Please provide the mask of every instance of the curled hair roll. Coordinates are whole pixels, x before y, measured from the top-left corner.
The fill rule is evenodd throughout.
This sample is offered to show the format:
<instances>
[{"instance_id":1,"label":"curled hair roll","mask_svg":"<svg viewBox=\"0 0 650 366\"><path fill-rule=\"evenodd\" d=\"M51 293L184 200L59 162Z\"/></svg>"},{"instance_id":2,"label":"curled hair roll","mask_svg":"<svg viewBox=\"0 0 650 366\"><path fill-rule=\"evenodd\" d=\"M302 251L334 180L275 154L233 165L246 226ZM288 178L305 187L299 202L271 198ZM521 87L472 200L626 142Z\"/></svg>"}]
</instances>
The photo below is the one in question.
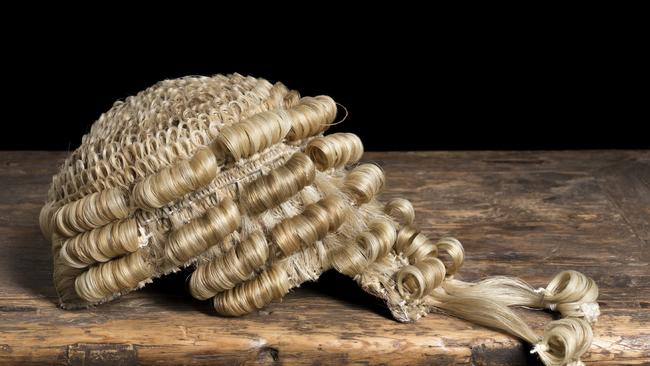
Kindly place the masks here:
<instances>
[{"instance_id":1,"label":"curled hair roll","mask_svg":"<svg viewBox=\"0 0 650 366\"><path fill-rule=\"evenodd\" d=\"M398 291L404 298L420 298L429 294L436 288L441 285L444 280L446 275L446 271L444 263L436 257L429 257L414 264L403 267L397 274L396 281Z\"/></svg>"},{"instance_id":2,"label":"curled hair roll","mask_svg":"<svg viewBox=\"0 0 650 366\"><path fill-rule=\"evenodd\" d=\"M382 170L376 164L363 164L354 168L345 178L343 190L358 204L362 204L368 202L383 189L385 182L385 178Z\"/></svg>"},{"instance_id":3,"label":"curled hair roll","mask_svg":"<svg viewBox=\"0 0 650 366\"><path fill-rule=\"evenodd\" d=\"M319 96L315 97L304 97L294 106L288 110L292 123L291 129L287 136L287 140L294 141L303 139L307 137L314 136L326 130L334 121L336 117L337 111L336 103L329 96Z\"/></svg>"},{"instance_id":4,"label":"curled hair roll","mask_svg":"<svg viewBox=\"0 0 650 366\"><path fill-rule=\"evenodd\" d=\"M210 183L215 177L219 169L215 157L210 150L206 148L201 148L193 155L191 159L181 161L170 167L164 168L156 173L147 177L138 183L133 188L133 201L139 207L146 209L152 209L159 208L193 191Z\"/></svg>"},{"instance_id":5,"label":"curled hair roll","mask_svg":"<svg viewBox=\"0 0 650 366\"><path fill-rule=\"evenodd\" d=\"M108 188L100 192L93 193L78 200L69 203L59 208L54 215L54 225L58 234L65 237L71 237L77 234L103 226L115 220L126 218L129 213L127 194L122 188Z\"/></svg>"},{"instance_id":6,"label":"curled hair roll","mask_svg":"<svg viewBox=\"0 0 650 366\"><path fill-rule=\"evenodd\" d=\"M191 221L183 226L170 233L167 244L165 248L166 257L173 263L177 265L184 264L192 258L206 250L213 245L217 244L223 240L226 236L238 228L241 222L241 217L238 208L231 199L226 197L222 200L218 206L208 209L204 215Z\"/></svg>"},{"instance_id":7,"label":"curled hair roll","mask_svg":"<svg viewBox=\"0 0 650 366\"><path fill-rule=\"evenodd\" d=\"M361 158L363 154L363 145L359 137L352 133L335 133L323 137L319 137L312 140L306 146L305 151L315 163L316 167L320 170L324 170L329 168L340 167L358 162Z\"/></svg>"},{"instance_id":8,"label":"curled hair roll","mask_svg":"<svg viewBox=\"0 0 650 366\"><path fill-rule=\"evenodd\" d=\"M105 262L111 259L127 253L134 252L139 248L139 239L137 221L132 218L112 222L100 228L99 228L79 234L64 241L60 253L60 258L62 262L71 267L78 268L84 268L91 264L98 262Z\"/></svg>"},{"instance_id":9,"label":"curled hair roll","mask_svg":"<svg viewBox=\"0 0 650 366\"><path fill-rule=\"evenodd\" d=\"M371 264L389 253L396 239L396 233L394 225L389 220L377 219L368 224L368 229L360 234L351 245L346 245L334 251L330 255L330 261L335 269L342 273L352 277L363 272Z\"/></svg>"},{"instance_id":10,"label":"curled hair roll","mask_svg":"<svg viewBox=\"0 0 650 366\"><path fill-rule=\"evenodd\" d=\"M272 240L280 250L283 255L287 256L304 248L322 239L330 232L337 230L342 223L347 209L347 204L341 198L334 196L329 196L319 201L306 206L304 210L301 214L285 220L277 224L271 232Z\"/></svg>"},{"instance_id":11,"label":"curled hair roll","mask_svg":"<svg viewBox=\"0 0 650 366\"><path fill-rule=\"evenodd\" d=\"M286 108L285 99L291 91L281 82L275 82L269 92L269 98L264 101L264 108L267 110L273 110L281 108Z\"/></svg>"},{"instance_id":12,"label":"curled hair roll","mask_svg":"<svg viewBox=\"0 0 650 366\"><path fill-rule=\"evenodd\" d=\"M283 110L275 110L258 113L239 123L226 126L220 130L219 134L216 138L211 147L215 155L236 161L240 159L249 157L283 140L291 128L291 121L288 113Z\"/></svg>"},{"instance_id":13,"label":"curled hair roll","mask_svg":"<svg viewBox=\"0 0 650 366\"><path fill-rule=\"evenodd\" d=\"M464 259L464 249L461 243L456 239L452 237L445 237L437 240L436 246L439 252L443 252L447 254L451 260L451 263L447 267L447 275L450 276L455 274L459 270L463 263Z\"/></svg>"},{"instance_id":14,"label":"curled hair roll","mask_svg":"<svg viewBox=\"0 0 650 366\"><path fill-rule=\"evenodd\" d=\"M391 200L386 204L384 208L384 212L392 217L399 222L401 225L408 226L413 224L415 216L415 211L410 201L402 198L396 198Z\"/></svg>"},{"instance_id":15,"label":"curled hair roll","mask_svg":"<svg viewBox=\"0 0 650 366\"><path fill-rule=\"evenodd\" d=\"M398 253L402 253L408 258L410 263L413 264L421 260L427 259L432 257L436 257L438 253L438 248L428 237L413 227L411 226L407 226L400 229L398 233L395 245L395 251Z\"/></svg>"},{"instance_id":16,"label":"curled hair roll","mask_svg":"<svg viewBox=\"0 0 650 366\"><path fill-rule=\"evenodd\" d=\"M297 193L303 188L313 182L315 177L315 168L313 162L304 153L296 153L283 165L273 170L268 174L260 177L247 185L240 196L240 201L247 211L253 214L257 214L278 205Z\"/></svg>"},{"instance_id":17,"label":"curled hair roll","mask_svg":"<svg viewBox=\"0 0 650 366\"><path fill-rule=\"evenodd\" d=\"M252 279L242 283L231 289L217 294L214 298L214 307L219 314L231 316L238 316L250 313L265 306L275 299L281 298L288 293L291 287L286 270L281 266L277 264L270 267Z\"/></svg>"},{"instance_id":18,"label":"curled hair roll","mask_svg":"<svg viewBox=\"0 0 650 366\"><path fill-rule=\"evenodd\" d=\"M547 287L541 291L535 291L542 294L541 305L551 310L558 310L563 316L568 317L584 318L591 323L595 322L600 313L597 301L599 290L594 280L578 271L568 270L559 273L552 279Z\"/></svg>"},{"instance_id":19,"label":"curled hair roll","mask_svg":"<svg viewBox=\"0 0 650 366\"><path fill-rule=\"evenodd\" d=\"M80 274L75 280L75 290L79 297L89 302L97 302L122 291L133 289L141 282L153 275L154 271L154 267L149 263L145 259L142 251L137 251L116 259L90 267L88 270Z\"/></svg>"},{"instance_id":20,"label":"curled hair roll","mask_svg":"<svg viewBox=\"0 0 650 366\"><path fill-rule=\"evenodd\" d=\"M269 256L268 245L263 234L256 232L221 256L216 258L209 262L204 264L200 264L192 274L189 283L189 288L192 295L196 298L202 300L208 299L218 293L232 288L239 283L251 278L255 270L263 266Z\"/></svg>"},{"instance_id":21,"label":"curled hair roll","mask_svg":"<svg viewBox=\"0 0 650 366\"><path fill-rule=\"evenodd\" d=\"M395 246L396 253L403 253L409 260L410 264L415 264L420 261L439 256L441 251L449 257L451 261L447 267L446 272L448 276L455 274L462 265L464 258L464 250L462 245L457 239L450 237L443 238L434 244L427 236L411 226L406 226L399 229Z\"/></svg>"},{"instance_id":22,"label":"curled hair roll","mask_svg":"<svg viewBox=\"0 0 650 366\"><path fill-rule=\"evenodd\" d=\"M550 322L546 327L542 339L535 343L531 353L537 353L544 364L548 366L554 366L571 365L573 366L584 365L580 360L581 356L586 353L591 345L593 337L593 332L589 324L585 321L581 319L561 319Z\"/></svg>"},{"instance_id":23,"label":"curled hair roll","mask_svg":"<svg viewBox=\"0 0 650 366\"><path fill-rule=\"evenodd\" d=\"M42 207L39 214L39 224L43 237L47 239L47 240L51 240L52 235L53 231L53 206L51 202L49 202Z\"/></svg>"}]
</instances>

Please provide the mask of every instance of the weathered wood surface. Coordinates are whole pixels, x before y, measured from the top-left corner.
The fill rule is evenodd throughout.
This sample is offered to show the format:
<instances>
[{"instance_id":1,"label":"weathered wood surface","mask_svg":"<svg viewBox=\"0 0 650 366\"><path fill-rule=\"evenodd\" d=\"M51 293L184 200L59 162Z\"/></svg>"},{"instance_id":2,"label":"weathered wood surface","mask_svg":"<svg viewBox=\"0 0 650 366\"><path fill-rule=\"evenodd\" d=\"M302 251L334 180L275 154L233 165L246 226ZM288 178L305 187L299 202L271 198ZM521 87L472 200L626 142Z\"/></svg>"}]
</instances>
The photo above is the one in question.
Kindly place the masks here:
<instances>
[{"instance_id":1,"label":"weathered wood surface","mask_svg":"<svg viewBox=\"0 0 650 366\"><path fill-rule=\"evenodd\" d=\"M89 310L64 311L57 308L52 284L49 246L38 232L37 217L49 182L64 154L59 152L0 152L0 364L30 363L37 364L222 364L243 363L282 364L296 363L319 364L361 363L511 365L537 361L523 344L509 336L442 315L433 314L414 324L400 324L390 319L386 310L347 278L329 272L318 283L306 285L258 313L240 318L225 318L214 315L208 302L194 300L184 292L184 274L173 275L122 299ZM458 237L464 244L468 255L461 273L465 280L476 280L488 275L515 275L542 287L559 270L574 268L591 276L599 283L602 315L595 329L596 340L585 362L597 364L650 363L650 151L583 151L579 152L461 152L367 153L366 160L382 163L388 176L387 197L400 195L412 200L418 210L417 223L433 238L449 234ZM549 313L521 310L538 330L552 317Z\"/></svg>"}]
</instances>

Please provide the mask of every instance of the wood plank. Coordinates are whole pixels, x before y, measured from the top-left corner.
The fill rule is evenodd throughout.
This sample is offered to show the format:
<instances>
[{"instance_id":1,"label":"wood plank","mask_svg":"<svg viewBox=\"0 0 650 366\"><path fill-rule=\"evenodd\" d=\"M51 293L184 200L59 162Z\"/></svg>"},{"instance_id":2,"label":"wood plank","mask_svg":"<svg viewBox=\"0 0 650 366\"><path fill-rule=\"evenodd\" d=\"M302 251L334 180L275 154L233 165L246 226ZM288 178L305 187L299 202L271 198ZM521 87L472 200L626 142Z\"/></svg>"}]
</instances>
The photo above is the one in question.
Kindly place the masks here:
<instances>
[{"instance_id":1,"label":"wood plank","mask_svg":"<svg viewBox=\"0 0 650 366\"><path fill-rule=\"evenodd\" d=\"M174 274L122 299L89 310L63 311L55 307L55 293L52 286L49 244L41 238L38 228L38 213L51 177L66 154L59 152L0 152L0 355L0 363L45 364L190 364L371 363L512 365L536 362L526 347L512 337L439 314L432 314L414 324L401 324L391 320L385 308L346 277L327 272L318 283L307 284L262 311L240 318L225 318L214 315L208 302L196 301L184 292L185 273ZM601 289L600 304L603 313L595 329L596 340L585 362L597 364L641 364L650 362L650 183L650 151L508 152L453 152L366 153L365 160L379 162L385 168L389 183L385 197L401 196L412 200L417 210L416 222L432 237L450 234L459 238L467 249L467 257L461 278L473 281L489 275L515 275L541 287L559 270L573 268L594 277ZM539 331L552 316L544 312L520 311Z\"/></svg>"}]
</instances>

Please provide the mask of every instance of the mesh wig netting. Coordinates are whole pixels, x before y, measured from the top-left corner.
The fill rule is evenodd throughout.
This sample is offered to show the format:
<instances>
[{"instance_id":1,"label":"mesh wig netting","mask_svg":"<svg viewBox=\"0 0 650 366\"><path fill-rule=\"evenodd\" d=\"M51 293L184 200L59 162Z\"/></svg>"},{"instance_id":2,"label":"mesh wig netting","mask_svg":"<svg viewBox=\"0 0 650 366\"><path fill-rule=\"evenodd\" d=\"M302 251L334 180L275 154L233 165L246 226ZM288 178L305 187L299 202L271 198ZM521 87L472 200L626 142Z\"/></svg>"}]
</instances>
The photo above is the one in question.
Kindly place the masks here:
<instances>
[{"instance_id":1,"label":"mesh wig netting","mask_svg":"<svg viewBox=\"0 0 650 366\"><path fill-rule=\"evenodd\" d=\"M238 316L260 309L304 282L316 280L321 273L332 268L353 278L364 290L384 300L397 321L412 322L435 310L508 332L534 345L533 350L546 365L577 364L592 342L591 326L598 314L598 288L591 279L575 271L562 271L544 288L534 288L519 279L497 276L474 284L453 278L465 259L462 245L453 237L432 241L414 226L414 207L405 199L396 199L383 203L377 199L386 179L377 165L358 163L364 151L360 138L350 133L322 134L337 118L337 104L327 96L303 97L281 84L235 74L165 80L115 105L96 121L78 149L72 152L54 178L39 220L44 234L52 244L55 286L63 308L80 308L103 303L137 289L158 277L187 266L193 270L187 284L193 297L212 301L217 314ZM539 336L511 308L517 306L558 311L562 319L551 321Z\"/></svg>"}]
</instances>

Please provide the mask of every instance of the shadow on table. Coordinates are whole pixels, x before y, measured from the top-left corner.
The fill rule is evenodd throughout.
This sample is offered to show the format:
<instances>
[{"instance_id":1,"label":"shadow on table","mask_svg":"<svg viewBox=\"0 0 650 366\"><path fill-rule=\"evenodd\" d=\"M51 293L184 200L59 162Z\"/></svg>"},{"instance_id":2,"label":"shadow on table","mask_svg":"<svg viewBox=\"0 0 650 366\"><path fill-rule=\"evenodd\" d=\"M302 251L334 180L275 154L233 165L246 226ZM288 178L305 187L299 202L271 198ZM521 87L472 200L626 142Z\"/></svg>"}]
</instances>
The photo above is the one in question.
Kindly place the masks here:
<instances>
[{"instance_id":1,"label":"shadow on table","mask_svg":"<svg viewBox=\"0 0 650 366\"><path fill-rule=\"evenodd\" d=\"M394 319L388 309L381 300L365 292L350 278L335 271L328 271L321 275L318 281L305 283L291 292L288 296L310 297L315 296L332 298L350 307L359 308L373 312L388 319ZM213 307L212 300L201 301L192 297L186 287L186 282L191 273L187 268L178 272L157 279L142 290L150 295L151 300L161 307L176 311L196 311L213 316L217 315ZM267 311L264 307L260 312Z\"/></svg>"},{"instance_id":2,"label":"shadow on table","mask_svg":"<svg viewBox=\"0 0 650 366\"><path fill-rule=\"evenodd\" d=\"M394 319L386 305L382 300L366 292L351 278L333 270L331 270L322 274L317 282L309 282L302 285L297 291L304 290L335 299L340 302L355 308L361 308L375 313L388 319Z\"/></svg>"}]
</instances>

